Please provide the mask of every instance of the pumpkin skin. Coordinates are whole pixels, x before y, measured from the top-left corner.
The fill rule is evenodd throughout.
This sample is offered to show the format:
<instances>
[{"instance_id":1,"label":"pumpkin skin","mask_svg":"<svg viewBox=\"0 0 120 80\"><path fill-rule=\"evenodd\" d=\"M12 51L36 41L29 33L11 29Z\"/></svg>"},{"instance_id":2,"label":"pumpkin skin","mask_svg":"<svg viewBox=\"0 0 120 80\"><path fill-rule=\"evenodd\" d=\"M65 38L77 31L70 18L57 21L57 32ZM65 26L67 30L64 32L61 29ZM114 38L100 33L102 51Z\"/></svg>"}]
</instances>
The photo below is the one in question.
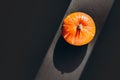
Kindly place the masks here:
<instances>
[{"instance_id":1,"label":"pumpkin skin","mask_svg":"<svg viewBox=\"0 0 120 80\"><path fill-rule=\"evenodd\" d=\"M67 16L63 19L62 30L62 35L66 42L72 45L76 46L80 46L90 43L94 37L96 32L96 28L95 23L92 18L92 16L91 18L88 14L81 12L76 12L72 13Z\"/></svg>"}]
</instances>

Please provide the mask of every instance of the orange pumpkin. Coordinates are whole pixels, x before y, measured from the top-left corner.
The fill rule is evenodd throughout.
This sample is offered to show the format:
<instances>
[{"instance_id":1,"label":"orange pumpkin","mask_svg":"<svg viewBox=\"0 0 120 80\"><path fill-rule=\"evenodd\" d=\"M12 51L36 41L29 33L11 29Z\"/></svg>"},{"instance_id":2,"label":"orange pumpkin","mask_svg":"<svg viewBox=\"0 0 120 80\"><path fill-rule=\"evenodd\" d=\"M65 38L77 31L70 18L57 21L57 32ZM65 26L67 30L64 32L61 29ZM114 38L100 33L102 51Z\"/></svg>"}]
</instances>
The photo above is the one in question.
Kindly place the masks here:
<instances>
[{"instance_id":1,"label":"orange pumpkin","mask_svg":"<svg viewBox=\"0 0 120 80\"><path fill-rule=\"evenodd\" d=\"M87 44L94 38L96 31L95 23L94 22L92 18L92 16L91 18L88 14L81 12L75 12L73 13L72 13L67 16L65 17L67 18L64 18L62 26L62 35L66 42L67 42L72 45L77 46L81 46Z\"/></svg>"}]
</instances>

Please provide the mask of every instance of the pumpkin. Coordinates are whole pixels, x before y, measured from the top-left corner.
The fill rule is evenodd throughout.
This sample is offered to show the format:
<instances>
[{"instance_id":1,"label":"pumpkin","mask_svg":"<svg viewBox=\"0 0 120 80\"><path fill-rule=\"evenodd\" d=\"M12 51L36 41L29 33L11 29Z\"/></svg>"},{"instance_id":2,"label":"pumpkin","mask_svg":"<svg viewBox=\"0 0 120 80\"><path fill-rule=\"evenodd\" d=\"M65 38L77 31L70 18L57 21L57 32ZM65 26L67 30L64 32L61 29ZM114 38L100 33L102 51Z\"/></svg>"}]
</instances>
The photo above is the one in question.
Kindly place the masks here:
<instances>
[{"instance_id":1,"label":"pumpkin","mask_svg":"<svg viewBox=\"0 0 120 80\"><path fill-rule=\"evenodd\" d=\"M66 42L72 45L76 46L80 46L90 43L94 37L96 32L96 28L95 23L91 16L90 16L87 14L83 12L75 12L73 13L72 13L67 16L63 19L62 30L62 35Z\"/></svg>"}]
</instances>

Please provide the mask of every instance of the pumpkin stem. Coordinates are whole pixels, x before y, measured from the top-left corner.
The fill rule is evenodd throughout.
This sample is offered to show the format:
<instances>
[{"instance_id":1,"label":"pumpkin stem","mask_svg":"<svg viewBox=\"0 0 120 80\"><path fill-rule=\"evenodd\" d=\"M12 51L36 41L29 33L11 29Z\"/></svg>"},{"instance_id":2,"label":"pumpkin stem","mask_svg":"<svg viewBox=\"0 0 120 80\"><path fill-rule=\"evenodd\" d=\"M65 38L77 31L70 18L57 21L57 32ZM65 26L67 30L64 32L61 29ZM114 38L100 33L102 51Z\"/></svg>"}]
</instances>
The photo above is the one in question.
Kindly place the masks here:
<instances>
[{"instance_id":1,"label":"pumpkin stem","mask_svg":"<svg viewBox=\"0 0 120 80\"><path fill-rule=\"evenodd\" d=\"M83 24L79 24L77 28L79 31L81 29L82 25Z\"/></svg>"}]
</instances>

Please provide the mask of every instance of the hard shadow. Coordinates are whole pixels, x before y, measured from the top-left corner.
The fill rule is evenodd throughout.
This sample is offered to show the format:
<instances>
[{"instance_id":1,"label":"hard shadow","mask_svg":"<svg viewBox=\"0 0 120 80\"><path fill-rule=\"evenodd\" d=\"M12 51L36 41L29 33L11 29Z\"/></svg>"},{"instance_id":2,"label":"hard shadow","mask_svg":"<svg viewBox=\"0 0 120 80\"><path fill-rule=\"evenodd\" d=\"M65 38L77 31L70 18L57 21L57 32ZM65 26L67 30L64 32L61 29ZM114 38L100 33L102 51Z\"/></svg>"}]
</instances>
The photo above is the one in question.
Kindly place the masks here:
<instances>
[{"instance_id":1,"label":"hard shadow","mask_svg":"<svg viewBox=\"0 0 120 80\"><path fill-rule=\"evenodd\" d=\"M64 41L63 37L61 36L58 41L54 50L53 61L54 65L57 70L61 71L62 75L64 73L69 73L75 70L81 63L86 53L87 49L87 46L89 45L86 45L78 47L70 45Z\"/></svg>"}]
</instances>

